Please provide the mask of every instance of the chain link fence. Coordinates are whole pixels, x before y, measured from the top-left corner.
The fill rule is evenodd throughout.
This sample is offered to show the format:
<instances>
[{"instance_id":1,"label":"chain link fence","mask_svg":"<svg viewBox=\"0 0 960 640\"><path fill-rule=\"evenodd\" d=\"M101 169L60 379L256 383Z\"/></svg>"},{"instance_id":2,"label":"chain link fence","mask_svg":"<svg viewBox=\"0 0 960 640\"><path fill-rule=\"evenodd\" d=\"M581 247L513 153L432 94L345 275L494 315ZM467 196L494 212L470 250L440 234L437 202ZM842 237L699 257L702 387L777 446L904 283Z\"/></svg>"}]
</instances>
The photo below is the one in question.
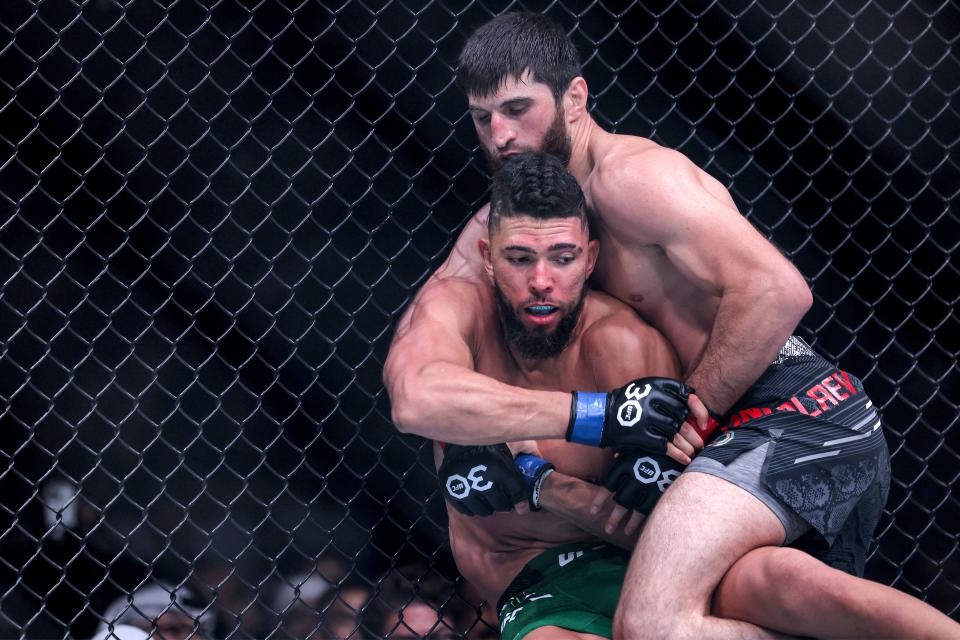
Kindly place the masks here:
<instances>
[{"instance_id":1,"label":"chain link fence","mask_svg":"<svg viewBox=\"0 0 960 640\"><path fill-rule=\"evenodd\" d=\"M455 574L427 442L394 432L380 376L393 325L417 288L445 256L462 224L486 198L488 178L451 69L467 32L507 7L549 12L569 28L582 52L599 123L678 148L729 187L745 215L789 255L811 282L816 302L800 328L820 352L861 376L883 413L896 476L867 576L925 599L956 618L960 612L958 476L958 265L957 159L960 8L952 1L790 0L555 2L236 0L4 0L0 52L0 341L0 637L88 637L109 620L153 621L170 638L177 624L212 637L380 637L397 627L396 611L430 607L438 636L496 637L489 611Z\"/></svg>"}]
</instances>

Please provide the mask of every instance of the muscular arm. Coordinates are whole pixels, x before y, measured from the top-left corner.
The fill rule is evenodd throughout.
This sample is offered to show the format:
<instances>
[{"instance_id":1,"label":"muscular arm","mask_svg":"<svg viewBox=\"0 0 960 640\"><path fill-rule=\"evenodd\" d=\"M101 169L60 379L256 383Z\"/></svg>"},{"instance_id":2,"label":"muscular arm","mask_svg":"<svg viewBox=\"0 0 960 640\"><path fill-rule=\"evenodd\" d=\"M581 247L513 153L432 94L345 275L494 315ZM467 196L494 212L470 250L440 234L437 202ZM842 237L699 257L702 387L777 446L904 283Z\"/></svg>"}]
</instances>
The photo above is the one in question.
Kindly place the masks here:
<instances>
[{"instance_id":1,"label":"muscular arm","mask_svg":"<svg viewBox=\"0 0 960 640\"><path fill-rule=\"evenodd\" d=\"M800 272L740 214L724 187L678 153L660 148L626 157L608 157L596 168L592 186L593 203L605 220L622 237L639 244L659 244L673 265L707 294L719 297L719 308L704 352L699 362L687 363L687 381L711 410L724 413L770 364L811 304L811 294Z\"/></svg>"},{"instance_id":2,"label":"muscular arm","mask_svg":"<svg viewBox=\"0 0 960 640\"><path fill-rule=\"evenodd\" d=\"M594 485L578 478L554 472L544 480L541 502L544 509L551 512L596 537L628 550L632 549L639 535L639 529L628 535L621 529L617 529L611 533L607 533L604 528L608 515L614 503L609 499L610 493L601 486ZM596 514L591 514L591 508L601 492L607 495L606 509Z\"/></svg>"},{"instance_id":3,"label":"muscular arm","mask_svg":"<svg viewBox=\"0 0 960 640\"><path fill-rule=\"evenodd\" d=\"M481 323L495 321L494 306L482 296L482 284L463 278L449 277L432 281L422 290L394 340L384 367L384 381L391 400L393 421L399 430L436 440L466 445L493 444L518 440L564 438L569 417L571 398L570 393L529 390L508 385L474 371L474 346L480 339Z\"/></svg>"}]
</instances>

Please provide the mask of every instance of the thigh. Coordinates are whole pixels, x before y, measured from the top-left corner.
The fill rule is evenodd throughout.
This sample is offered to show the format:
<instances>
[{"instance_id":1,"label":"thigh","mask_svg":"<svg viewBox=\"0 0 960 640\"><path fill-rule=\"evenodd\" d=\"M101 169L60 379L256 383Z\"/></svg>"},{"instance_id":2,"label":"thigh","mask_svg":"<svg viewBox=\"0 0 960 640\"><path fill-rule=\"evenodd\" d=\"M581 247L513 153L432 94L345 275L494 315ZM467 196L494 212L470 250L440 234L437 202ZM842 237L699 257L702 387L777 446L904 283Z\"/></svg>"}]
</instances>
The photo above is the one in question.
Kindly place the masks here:
<instances>
[{"instance_id":1,"label":"thigh","mask_svg":"<svg viewBox=\"0 0 960 640\"><path fill-rule=\"evenodd\" d=\"M750 551L759 547L783 544L784 528L777 516L760 500L727 480L703 473L688 472L681 475L664 495L649 517L633 554L625 579L619 607L642 610L644 617L666 620L672 616L694 613L708 616L712 594L723 576L734 563Z\"/></svg>"}]
</instances>

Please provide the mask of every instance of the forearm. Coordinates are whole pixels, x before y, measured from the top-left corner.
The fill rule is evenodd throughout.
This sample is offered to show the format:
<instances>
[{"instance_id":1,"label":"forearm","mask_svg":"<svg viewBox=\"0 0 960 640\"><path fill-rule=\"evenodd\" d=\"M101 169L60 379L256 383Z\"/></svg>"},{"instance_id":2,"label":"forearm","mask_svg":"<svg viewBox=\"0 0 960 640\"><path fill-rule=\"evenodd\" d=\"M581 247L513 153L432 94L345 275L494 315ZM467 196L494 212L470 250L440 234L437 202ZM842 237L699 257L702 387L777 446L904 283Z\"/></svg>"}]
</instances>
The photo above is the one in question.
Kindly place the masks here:
<instances>
[{"instance_id":1,"label":"forearm","mask_svg":"<svg viewBox=\"0 0 960 640\"><path fill-rule=\"evenodd\" d=\"M519 440L561 439L565 437L570 415L571 395L567 393L529 390L501 383L492 378L452 364L438 363L426 366L419 374L395 382L390 390L394 423L400 431L419 435L430 439L462 445L494 444Z\"/></svg>"},{"instance_id":2,"label":"forearm","mask_svg":"<svg viewBox=\"0 0 960 640\"><path fill-rule=\"evenodd\" d=\"M584 531L598 538L628 550L632 550L639 535L639 531L629 536L624 534L621 527L611 534L605 533L604 526L607 518L605 513L591 515L590 510L598 491L604 489L580 479L557 472L553 472L544 480L541 496L541 504L544 509L575 525Z\"/></svg>"},{"instance_id":3,"label":"forearm","mask_svg":"<svg viewBox=\"0 0 960 640\"><path fill-rule=\"evenodd\" d=\"M806 297L791 298L782 290L774 290L762 294L750 293L727 293L721 300L712 331L703 355L686 378L686 382L695 389L697 394L710 410L723 414L734 404L772 362L796 327L809 305L805 303Z\"/></svg>"}]
</instances>

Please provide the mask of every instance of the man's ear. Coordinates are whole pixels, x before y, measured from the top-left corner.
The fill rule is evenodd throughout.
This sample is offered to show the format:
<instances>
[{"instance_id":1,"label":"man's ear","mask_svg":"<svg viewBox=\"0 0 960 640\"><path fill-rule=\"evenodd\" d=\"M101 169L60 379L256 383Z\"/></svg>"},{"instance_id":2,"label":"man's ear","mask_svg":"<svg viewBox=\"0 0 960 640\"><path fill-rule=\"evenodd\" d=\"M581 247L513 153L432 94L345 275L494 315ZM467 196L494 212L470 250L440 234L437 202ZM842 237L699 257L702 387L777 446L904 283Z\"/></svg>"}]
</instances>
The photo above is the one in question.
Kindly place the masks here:
<instances>
[{"instance_id":1,"label":"man's ear","mask_svg":"<svg viewBox=\"0 0 960 640\"><path fill-rule=\"evenodd\" d=\"M569 84L562 97L564 112L567 121L573 123L583 116L587 109L587 103L589 94L586 80L581 76L576 76Z\"/></svg>"},{"instance_id":2,"label":"man's ear","mask_svg":"<svg viewBox=\"0 0 960 640\"><path fill-rule=\"evenodd\" d=\"M593 239L588 242L587 261L587 278L589 278L592 274L596 265L597 259L599 254L600 244L600 240Z\"/></svg>"},{"instance_id":3,"label":"man's ear","mask_svg":"<svg viewBox=\"0 0 960 640\"><path fill-rule=\"evenodd\" d=\"M490 240L484 237L478 238L478 245L483 265L484 270L488 276L492 281L493 275L492 258Z\"/></svg>"}]
</instances>

